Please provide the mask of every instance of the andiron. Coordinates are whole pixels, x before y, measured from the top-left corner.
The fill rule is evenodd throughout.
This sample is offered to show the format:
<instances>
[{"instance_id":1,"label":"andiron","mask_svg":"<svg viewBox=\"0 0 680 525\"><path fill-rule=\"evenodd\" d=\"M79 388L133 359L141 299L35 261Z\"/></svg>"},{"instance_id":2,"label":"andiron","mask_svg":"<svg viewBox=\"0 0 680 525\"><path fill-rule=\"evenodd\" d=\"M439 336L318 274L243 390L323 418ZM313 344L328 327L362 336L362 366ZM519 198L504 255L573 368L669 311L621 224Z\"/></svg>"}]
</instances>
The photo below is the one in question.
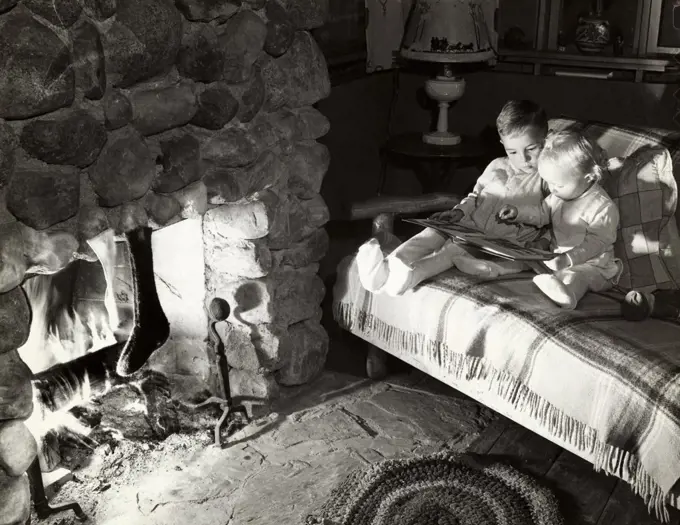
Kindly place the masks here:
<instances>
[{"instance_id":1,"label":"andiron","mask_svg":"<svg viewBox=\"0 0 680 525\"><path fill-rule=\"evenodd\" d=\"M234 406L231 391L229 376L229 367L223 342L216 330L216 324L227 319L231 310L229 304L224 299L218 298L214 298L209 305L209 314L211 319L210 328L210 334L215 350L217 362L223 385L225 399L222 405L223 412L215 427L214 434L215 446L222 447L222 429L226 427L226 432L227 436L246 425L250 420L246 408L241 405Z\"/></svg>"},{"instance_id":2,"label":"andiron","mask_svg":"<svg viewBox=\"0 0 680 525\"><path fill-rule=\"evenodd\" d=\"M39 460L37 456L28 469L28 473L35 511L38 519L45 519L56 513L73 510L77 519L81 521L87 520L87 516L84 512L79 504L75 502L69 502L54 506L50 506L45 492Z\"/></svg>"}]
</instances>

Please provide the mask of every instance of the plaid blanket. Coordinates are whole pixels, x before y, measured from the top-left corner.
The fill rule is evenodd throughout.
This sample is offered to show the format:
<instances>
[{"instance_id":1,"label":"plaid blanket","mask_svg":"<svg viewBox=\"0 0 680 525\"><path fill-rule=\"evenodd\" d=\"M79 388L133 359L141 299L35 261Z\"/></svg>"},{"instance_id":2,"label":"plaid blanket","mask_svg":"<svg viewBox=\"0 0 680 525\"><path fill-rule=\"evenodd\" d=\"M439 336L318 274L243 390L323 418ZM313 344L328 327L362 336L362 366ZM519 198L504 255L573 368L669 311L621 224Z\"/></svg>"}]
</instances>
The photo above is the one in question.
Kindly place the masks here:
<instances>
[{"instance_id":1,"label":"plaid blanket","mask_svg":"<svg viewBox=\"0 0 680 525\"><path fill-rule=\"evenodd\" d=\"M594 457L594 466L628 481L660 518L666 517L670 489L680 477L680 325L669 321L651 320L636 324L621 319L618 296L588 293L574 312L557 308L534 287L529 274L521 274L486 282L451 269L401 297L374 295L361 288L354 259L348 257L340 266L334 293L334 312L337 322L347 330L398 357L408 356L407 360L456 381L475 381L512 403L516 411L532 418L551 435Z\"/></svg>"}]
</instances>

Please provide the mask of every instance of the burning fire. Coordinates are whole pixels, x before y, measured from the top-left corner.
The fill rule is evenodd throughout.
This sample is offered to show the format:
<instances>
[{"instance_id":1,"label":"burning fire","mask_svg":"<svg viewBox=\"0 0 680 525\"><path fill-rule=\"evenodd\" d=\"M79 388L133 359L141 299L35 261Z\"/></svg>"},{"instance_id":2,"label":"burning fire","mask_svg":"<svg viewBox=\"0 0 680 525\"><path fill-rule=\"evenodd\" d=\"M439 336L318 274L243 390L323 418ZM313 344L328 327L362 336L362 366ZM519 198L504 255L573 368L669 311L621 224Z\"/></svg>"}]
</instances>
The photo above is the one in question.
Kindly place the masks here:
<instances>
[{"instance_id":1,"label":"burning fire","mask_svg":"<svg viewBox=\"0 0 680 525\"><path fill-rule=\"evenodd\" d=\"M89 307L84 317L70 307L60 306L56 312L49 312L54 293L58 293L53 285L53 275L39 275L27 281L23 286L31 306L33 316L28 339L19 351L22 358L35 374L61 363L66 363L88 353L116 344L114 330L118 325L112 326L109 313Z\"/></svg>"},{"instance_id":2,"label":"burning fire","mask_svg":"<svg viewBox=\"0 0 680 525\"><path fill-rule=\"evenodd\" d=\"M70 430L73 434L86 436L90 434L91 429L82 423L79 419L69 412L74 407L85 403L91 399L93 395L89 376L85 374L83 380L79 382L77 388L71 389L69 402L61 406L56 410L51 410L45 405L40 390L34 385L33 392L34 410L25 423L37 442L41 443L44 437L53 430ZM107 380L106 392L110 389L110 384Z\"/></svg>"},{"instance_id":3,"label":"burning fire","mask_svg":"<svg viewBox=\"0 0 680 525\"><path fill-rule=\"evenodd\" d=\"M88 353L116 344L114 332L120 324L120 320L113 290L113 276L117 250L113 230L109 229L87 242L96 254L103 269L106 283L106 291L104 297L105 312L92 308L83 316L69 305L59 301L58 291L53 285L54 275L38 275L26 281L23 285L32 310L32 320L28 340L18 351L21 357L35 374L58 364L68 362ZM54 304L60 305L55 313Z\"/></svg>"},{"instance_id":4,"label":"burning fire","mask_svg":"<svg viewBox=\"0 0 680 525\"><path fill-rule=\"evenodd\" d=\"M63 297L54 283L56 275L37 275L22 284L32 310L32 320L28 340L18 351L23 360L35 375L63 363L67 363L87 354L117 344L114 332L120 324L120 320L113 290L113 280L117 249L113 230L106 231L87 242L97 255L104 272L106 287L104 298L104 308L91 307L78 309L73 307L68 297ZM87 373L77 378L67 372L53 379L58 382L61 395L59 400L46 400L34 381L34 400L35 409L31 417L26 423L38 440L51 430L65 427L77 433L86 434L90 431L68 413L70 409L91 399L94 395L92 384L94 380ZM99 395L110 388L109 377L97 378Z\"/></svg>"}]
</instances>

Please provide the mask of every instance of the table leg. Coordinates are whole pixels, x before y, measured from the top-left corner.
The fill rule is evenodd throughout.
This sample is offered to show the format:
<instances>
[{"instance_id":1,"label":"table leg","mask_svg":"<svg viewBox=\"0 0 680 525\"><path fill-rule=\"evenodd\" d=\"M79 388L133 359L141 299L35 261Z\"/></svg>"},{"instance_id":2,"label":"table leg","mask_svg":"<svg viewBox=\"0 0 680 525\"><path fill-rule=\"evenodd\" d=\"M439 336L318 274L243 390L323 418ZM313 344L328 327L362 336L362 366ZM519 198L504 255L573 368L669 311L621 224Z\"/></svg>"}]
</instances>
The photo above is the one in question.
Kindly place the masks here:
<instances>
[{"instance_id":1,"label":"table leg","mask_svg":"<svg viewBox=\"0 0 680 525\"><path fill-rule=\"evenodd\" d=\"M447 158L441 159L429 159L426 161L418 161L415 173L418 180L424 193L442 192L446 190L450 181L452 164L452 160Z\"/></svg>"},{"instance_id":2,"label":"table leg","mask_svg":"<svg viewBox=\"0 0 680 525\"><path fill-rule=\"evenodd\" d=\"M377 191L378 196L382 195L386 178L387 169L388 161L388 153L385 148L381 148L379 153L380 157L380 170Z\"/></svg>"}]
</instances>

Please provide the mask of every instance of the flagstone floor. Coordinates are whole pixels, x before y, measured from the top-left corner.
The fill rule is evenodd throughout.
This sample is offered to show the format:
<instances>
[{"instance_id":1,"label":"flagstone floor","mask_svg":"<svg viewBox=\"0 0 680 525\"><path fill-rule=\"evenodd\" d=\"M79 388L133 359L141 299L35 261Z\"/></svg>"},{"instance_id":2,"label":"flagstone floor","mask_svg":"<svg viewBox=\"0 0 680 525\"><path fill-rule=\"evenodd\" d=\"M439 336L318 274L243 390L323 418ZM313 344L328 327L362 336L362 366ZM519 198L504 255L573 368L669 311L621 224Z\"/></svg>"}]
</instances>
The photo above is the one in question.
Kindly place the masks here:
<instances>
[{"instance_id":1,"label":"flagstone floor","mask_svg":"<svg viewBox=\"0 0 680 525\"><path fill-rule=\"evenodd\" d=\"M103 525L276 525L301 525L352 469L380 460L448 449L494 455L539 478L556 492L568 525L651 525L659 523L648 515L642 503L627 486L615 478L594 472L589 464L427 376L414 370L377 382L347 374L327 371L312 384L291 390L275 405L275 412L255 422L232 437L222 450L211 444L210 434L174 435L158 444L125 441L114 449L96 449L89 464L75 472L75 479L65 484L52 503L76 497L88 515L90 524ZM71 513L62 513L37 523L48 525L69 525L78 523ZM673 523L679 523L675 512Z\"/></svg>"},{"instance_id":2,"label":"flagstone floor","mask_svg":"<svg viewBox=\"0 0 680 525\"><path fill-rule=\"evenodd\" d=\"M77 498L90 518L90 523L113 525L161 524L224 525L257 524L303 524L305 516L323 502L333 488L355 467L386 458L431 452L447 447L453 450L465 450L496 417L490 410L416 373L397 376L383 383L345 374L326 372L312 384L291 390L278 402L274 413L255 422L232 437L222 450L212 445L206 432L196 436L176 435L153 447L143 443L136 445L148 449L143 453L131 454L129 442L115 450L95 451L92 462L75 473L76 479L65 484L52 503L59 503L66 497ZM48 518L41 523L63 525L77 522L69 512ZM121 454L120 463L102 456ZM80 485L84 490L72 490L72 484ZM107 479L104 488L96 480ZM119 470L119 478L112 471L112 466ZM145 462L149 466L127 464Z\"/></svg>"}]
</instances>

